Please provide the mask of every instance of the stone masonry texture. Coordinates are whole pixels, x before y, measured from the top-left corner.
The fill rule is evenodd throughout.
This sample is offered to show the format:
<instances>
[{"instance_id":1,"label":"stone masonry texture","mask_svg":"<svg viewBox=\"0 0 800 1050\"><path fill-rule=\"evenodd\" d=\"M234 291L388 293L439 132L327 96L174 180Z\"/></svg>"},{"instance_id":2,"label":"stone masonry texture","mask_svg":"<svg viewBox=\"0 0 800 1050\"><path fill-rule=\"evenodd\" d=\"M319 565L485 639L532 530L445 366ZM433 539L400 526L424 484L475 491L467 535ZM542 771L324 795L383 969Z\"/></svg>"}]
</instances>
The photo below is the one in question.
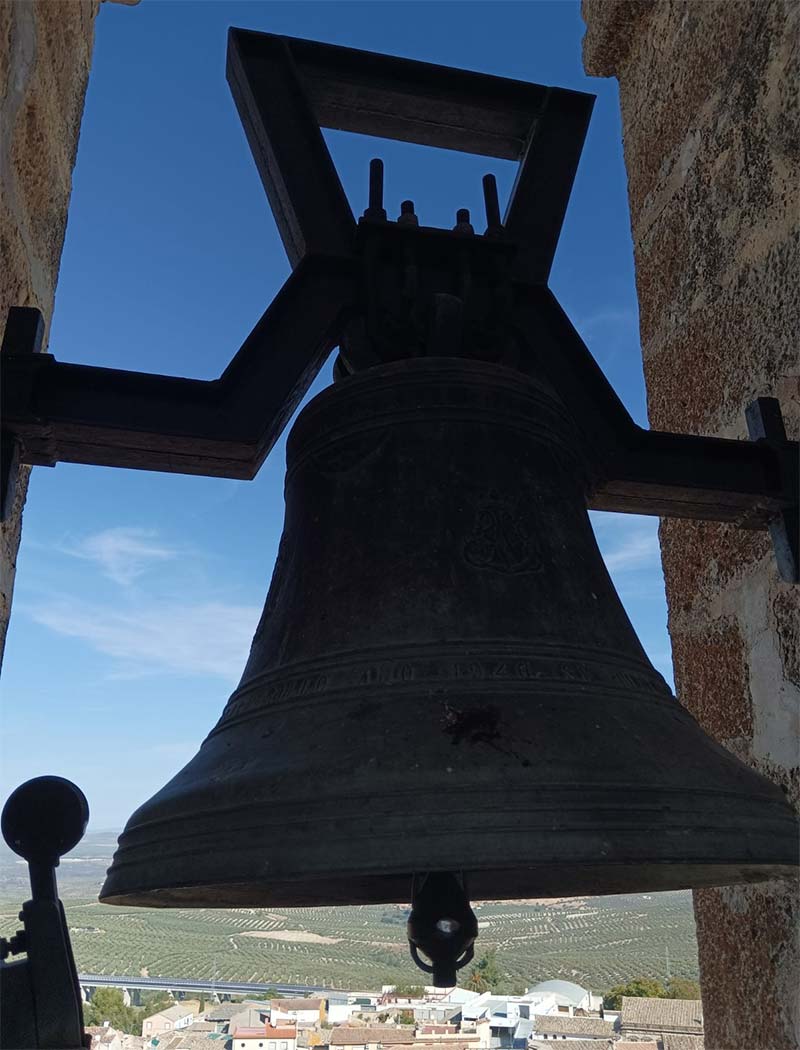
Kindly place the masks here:
<instances>
[{"instance_id":1,"label":"stone masonry texture","mask_svg":"<svg viewBox=\"0 0 800 1050\"><path fill-rule=\"evenodd\" d=\"M53 308L56 282L66 225L72 175L92 51L97 0L6 0L0 4L0 169L0 325L4 326L10 306L36 306L42 311L48 330ZM30 470L22 466L11 513L0 529L0 661L8 625L22 517Z\"/></svg>"},{"instance_id":2,"label":"stone masonry texture","mask_svg":"<svg viewBox=\"0 0 800 1050\"><path fill-rule=\"evenodd\" d=\"M650 422L653 428L745 439L745 405L759 395L780 397L789 437L800 438L799 330L800 216L800 4L778 0L583 0L585 70L592 75L618 78ZM678 697L711 735L780 785L790 799L800 805L800 590L778 579L767 535L721 524L672 520L662 522L660 533ZM800 1045L800 901L797 884L777 883L695 892L695 903L707 1050L796 1050Z\"/></svg>"}]
</instances>

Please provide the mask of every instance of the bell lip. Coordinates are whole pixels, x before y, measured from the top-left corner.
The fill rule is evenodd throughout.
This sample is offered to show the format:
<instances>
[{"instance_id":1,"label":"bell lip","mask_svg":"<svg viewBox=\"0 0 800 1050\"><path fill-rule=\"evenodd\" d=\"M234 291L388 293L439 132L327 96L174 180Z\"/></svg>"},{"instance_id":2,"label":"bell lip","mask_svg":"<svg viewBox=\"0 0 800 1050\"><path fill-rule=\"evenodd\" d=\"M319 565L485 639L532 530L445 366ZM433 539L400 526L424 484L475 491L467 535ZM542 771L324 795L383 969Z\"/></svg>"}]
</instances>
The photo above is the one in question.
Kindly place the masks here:
<instances>
[{"instance_id":1,"label":"bell lip","mask_svg":"<svg viewBox=\"0 0 800 1050\"><path fill-rule=\"evenodd\" d=\"M677 891L783 880L796 880L800 871L800 862L779 861L719 863L624 862L568 865L568 871L560 871L550 863L511 869L463 870L466 889L472 903L483 901L605 896ZM315 907L366 904L402 904L411 902L413 872L361 876L355 871L349 874L275 881L267 884L250 879L166 886L150 889L111 889L112 873L99 894L99 902L115 906L166 908Z\"/></svg>"}]
</instances>

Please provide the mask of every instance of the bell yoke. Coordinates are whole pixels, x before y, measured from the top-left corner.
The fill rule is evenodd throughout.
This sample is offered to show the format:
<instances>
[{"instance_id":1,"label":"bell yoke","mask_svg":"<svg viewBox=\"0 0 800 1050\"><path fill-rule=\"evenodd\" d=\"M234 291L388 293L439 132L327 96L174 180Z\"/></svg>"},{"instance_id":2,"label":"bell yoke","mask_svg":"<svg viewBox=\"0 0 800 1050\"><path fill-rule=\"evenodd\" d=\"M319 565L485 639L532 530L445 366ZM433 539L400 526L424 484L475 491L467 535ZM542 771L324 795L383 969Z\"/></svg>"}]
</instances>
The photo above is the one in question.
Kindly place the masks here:
<instances>
[{"instance_id":1,"label":"bell yoke","mask_svg":"<svg viewBox=\"0 0 800 1050\"><path fill-rule=\"evenodd\" d=\"M295 273L217 384L103 376L127 422L149 405L134 442L104 418L72 420L45 369L19 388L39 384L38 417L15 401L12 430L24 461L43 462L45 437L36 427L48 411L47 455L95 462L98 430L108 438L104 462L252 477L333 347L338 345L333 384L305 406L288 436L285 525L272 581L241 682L195 758L130 818L100 897L108 903L160 906L298 906L412 901L408 930L412 954L438 986L450 986L471 955L478 928L468 897L502 899L661 890L763 880L796 873L799 829L781 790L713 741L679 703L646 657L604 567L586 508L712 519L770 530L782 575L797 580L795 445L785 440L776 403L763 398L749 412L758 441L740 442L643 431L633 423L546 285L594 99L588 95L294 39L231 29L227 75ZM520 161L519 175L503 221L492 176L485 177L486 230L477 235L464 208L449 231L421 225L412 201L403 202L396 220L386 218L381 161L370 165L368 207L355 223L320 131L321 125ZM166 418L170 396L181 410Z\"/></svg>"}]
</instances>

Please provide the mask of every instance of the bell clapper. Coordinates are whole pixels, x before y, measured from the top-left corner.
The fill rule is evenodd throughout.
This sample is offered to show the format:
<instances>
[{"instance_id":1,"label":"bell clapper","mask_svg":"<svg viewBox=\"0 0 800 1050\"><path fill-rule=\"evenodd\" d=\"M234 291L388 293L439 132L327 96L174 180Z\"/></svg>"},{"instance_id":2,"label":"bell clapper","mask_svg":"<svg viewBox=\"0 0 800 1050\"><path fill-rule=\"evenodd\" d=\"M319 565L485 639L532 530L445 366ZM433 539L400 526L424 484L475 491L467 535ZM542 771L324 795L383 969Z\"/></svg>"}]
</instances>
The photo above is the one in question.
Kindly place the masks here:
<instances>
[{"instance_id":1,"label":"bell clapper","mask_svg":"<svg viewBox=\"0 0 800 1050\"><path fill-rule=\"evenodd\" d=\"M432 872L414 876L412 888L412 910L407 923L407 931L411 955L418 968L433 975L433 984L437 987L452 987L456 985L456 972L472 960L478 931L477 920L465 891L462 877L452 872ZM430 960L430 965L420 958L420 951Z\"/></svg>"}]
</instances>

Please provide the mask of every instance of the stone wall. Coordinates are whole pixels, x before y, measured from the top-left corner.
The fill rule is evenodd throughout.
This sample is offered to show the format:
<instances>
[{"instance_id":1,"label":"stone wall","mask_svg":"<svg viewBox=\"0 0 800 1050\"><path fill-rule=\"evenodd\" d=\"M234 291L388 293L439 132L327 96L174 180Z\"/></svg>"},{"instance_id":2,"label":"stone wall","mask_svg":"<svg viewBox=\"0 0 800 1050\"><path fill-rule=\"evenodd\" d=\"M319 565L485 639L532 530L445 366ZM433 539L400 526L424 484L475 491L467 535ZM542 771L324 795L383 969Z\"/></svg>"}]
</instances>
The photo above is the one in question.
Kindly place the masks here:
<instances>
[{"instance_id":1,"label":"stone wall","mask_svg":"<svg viewBox=\"0 0 800 1050\"><path fill-rule=\"evenodd\" d=\"M650 421L653 428L738 438L747 437L744 407L759 394L780 397L789 437L800 438L800 304L796 286L800 269L800 5L774 0L583 0L585 69L590 75L618 77ZM661 523L661 539L678 698L719 741L779 784L796 805L800 802L800 590L778 580L768 536L717 524L670 520ZM800 901L797 885L767 884L757 887L697 891L695 901L707 1050L796 1050L800 1045Z\"/></svg>"},{"instance_id":2,"label":"stone wall","mask_svg":"<svg viewBox=\"0 0 800 1050\"><path fill-rule=\"evenodd\" d=\"M0 5L0 195L0 325L4 326L9 306L38 306L49 328L67 217L72 175L92 51L97 0L24 0ZM20 470L13 511L0 528L0 662L8 623L29 467Z\"/></svg>"}]
</instances>

